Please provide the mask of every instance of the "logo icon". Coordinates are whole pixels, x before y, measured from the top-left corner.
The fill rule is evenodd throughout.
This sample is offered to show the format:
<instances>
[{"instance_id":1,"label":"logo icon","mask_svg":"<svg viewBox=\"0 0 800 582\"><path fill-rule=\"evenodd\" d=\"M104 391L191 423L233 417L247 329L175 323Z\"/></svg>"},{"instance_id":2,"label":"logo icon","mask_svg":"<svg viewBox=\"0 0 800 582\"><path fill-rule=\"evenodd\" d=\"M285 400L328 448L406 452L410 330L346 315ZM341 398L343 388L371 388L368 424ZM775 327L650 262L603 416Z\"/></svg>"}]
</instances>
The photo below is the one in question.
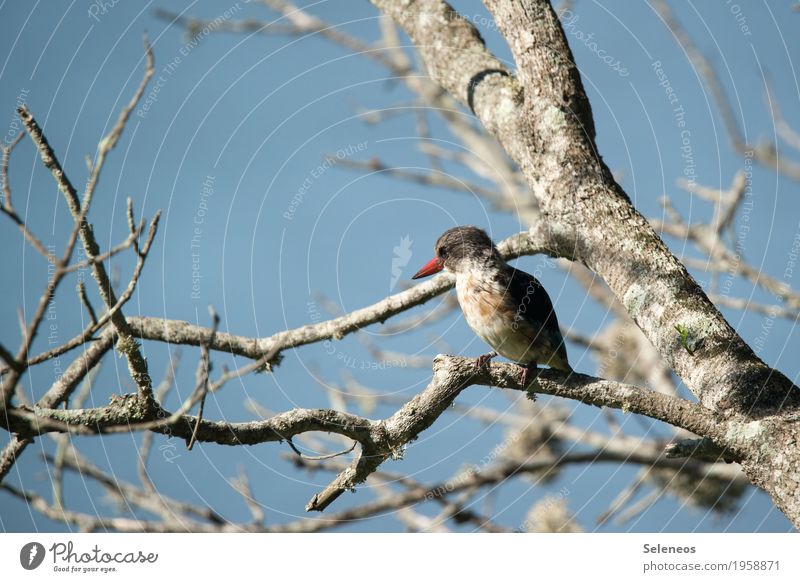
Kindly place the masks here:
<instances>
[{"instance_id":1,"label":"logo icon","mask_svg":"<svg viewBox=\"0 0 800 582\"><path fill-rule=\"evenodd\" d=\"M408 234L400 239L400 245L393 247L393 256L391 264L391 270L390 291L394 289L402 274L403 267L407 266L412 255L411 247L412 241Z\"/></svg>"},{"instance_id":2,"label":"logo icon","mask_svg":"<svg viewBox=\"0 0 800 582\"><path fill-rule=\"evenodd\" d=\"M40 566L45 557L45 549L43 545L37 542L29 542L23 546L20 552L20 562L23 568L27 570L33 570Z\"/></svg>"}]
</instances>

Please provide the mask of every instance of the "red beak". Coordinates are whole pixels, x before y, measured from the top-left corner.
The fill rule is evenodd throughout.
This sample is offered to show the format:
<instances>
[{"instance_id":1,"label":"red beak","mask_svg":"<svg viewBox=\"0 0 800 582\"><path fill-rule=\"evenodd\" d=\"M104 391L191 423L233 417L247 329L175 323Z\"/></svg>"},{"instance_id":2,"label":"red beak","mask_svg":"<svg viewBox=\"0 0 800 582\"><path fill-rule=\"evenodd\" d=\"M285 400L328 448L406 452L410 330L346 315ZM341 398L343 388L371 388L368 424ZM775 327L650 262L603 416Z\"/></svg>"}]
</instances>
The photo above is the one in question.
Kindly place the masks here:
<instances>
[{"instance_id":1,"label":"red beak","mask_svg":"<svg viewBox=\"0 0 800 582\"><path fill-rule=\"evenodd\" d=\"M417 279L429 276L439 272L444 268L444 261L437 257L432 259L421 268L411 279Z\"/></svg>"}]
</instances>

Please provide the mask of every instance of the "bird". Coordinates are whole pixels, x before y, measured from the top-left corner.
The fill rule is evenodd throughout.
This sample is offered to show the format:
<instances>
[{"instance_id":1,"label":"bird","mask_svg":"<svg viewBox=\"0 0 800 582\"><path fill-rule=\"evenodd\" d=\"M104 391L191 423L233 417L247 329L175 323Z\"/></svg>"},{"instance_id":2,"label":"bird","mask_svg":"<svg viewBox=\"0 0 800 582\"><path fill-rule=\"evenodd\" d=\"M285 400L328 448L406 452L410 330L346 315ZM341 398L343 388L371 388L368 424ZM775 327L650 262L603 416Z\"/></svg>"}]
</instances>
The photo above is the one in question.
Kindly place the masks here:
<instances>
[{"instance_id":1,"label":"bird","mask_svg":"<svg viewBox=\"0 0 800 582\"><path fill-rule=\"evenodd\" d=\"M473 226L458 226L445 231L435 243L435 256L413 276L414 280L429 276L444 270L455 274L457 298L467 324L493 351L478 357L478 368L486 366L491 359L500 355L522 366L522 384L527 386L540 363L567 373L572 373L565 344L550 297L542 285L535 277L506 263L488 234L483 229Z\"/></svg>"}]
</instances>

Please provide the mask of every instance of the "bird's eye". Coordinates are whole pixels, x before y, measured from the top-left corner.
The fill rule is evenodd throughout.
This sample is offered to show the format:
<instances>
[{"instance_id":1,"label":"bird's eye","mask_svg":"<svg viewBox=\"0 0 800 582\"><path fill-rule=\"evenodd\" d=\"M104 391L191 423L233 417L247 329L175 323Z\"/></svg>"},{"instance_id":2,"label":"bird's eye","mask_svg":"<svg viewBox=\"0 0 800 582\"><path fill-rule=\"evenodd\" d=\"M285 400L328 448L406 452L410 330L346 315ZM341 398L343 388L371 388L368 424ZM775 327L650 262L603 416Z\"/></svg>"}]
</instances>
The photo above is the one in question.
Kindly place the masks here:
<instances>
[{"instance_id":1,"label":"bird's eye","mask_svg":"<svg viewBox=\"0 0 800 582\"><path fill-rule=\"evenodd\" d=\"M446 258L447 250L445 247L443 247L439 249L439 257L443 259L445 259Z\"/></svg>"}]
</instances>

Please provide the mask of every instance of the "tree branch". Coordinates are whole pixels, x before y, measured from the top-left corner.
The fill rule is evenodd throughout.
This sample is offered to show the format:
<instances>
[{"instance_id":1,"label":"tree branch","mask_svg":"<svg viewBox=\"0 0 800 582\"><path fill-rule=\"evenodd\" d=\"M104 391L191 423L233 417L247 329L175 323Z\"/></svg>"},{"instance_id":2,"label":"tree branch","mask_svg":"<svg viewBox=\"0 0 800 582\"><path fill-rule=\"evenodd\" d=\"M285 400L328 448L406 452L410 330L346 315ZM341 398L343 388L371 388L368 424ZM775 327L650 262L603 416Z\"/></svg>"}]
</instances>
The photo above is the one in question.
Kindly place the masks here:
<instances>
[{"instance_id":1,"label":"tree branch","mask_svg":"<svg viewBox=\"0 0 800 582\"><path fill-rule=\"evenodd\" d=\"M25 435L64 430L61 426L36 421L44 418L99 433L141 430L149 430L183 438L189 443L193 440L228 445L248 445L285 440L303 432L320 431L344 435L360 443L361 451L350 465L308 503L306 510L322 511L345 491L353 489L388 459L401 457L404 447L435 422L465 387L475 384L518 390L527 390L520 383L520 368L513 364L493 363L478 370L477 360L455 356L437 356L434 361L432 378L427 387L387 419L375 421L338 411L297 409L276 415L266 420L240 423L214 422L195 417L171 414L163 409L154 410L138 395L115 397L109 406L92 409L35 409L35 416L20 410L10 411L8 429ZM578 374L565 375L559 371L543 370L527 389L533 392L571 398L591 405L606 406L649 416L713 439L725 439L727 425L718 421L714 414L697 404L642 388Z\"/></svg>"},{"instance_id":2,"label":"tree branch","mask_svg":"<svg viewBox=\"0 0 800 582\"><path fill-rule=\"evenodd\" d=\"M112 330L107 330L66 368L64 372L37 403L36 406L46 409L52 409L65 402L87 374L96 367L113 345L113 335ZM0 484L4 480L18 458L29 444L33 442L32 438L14 436L11 441L0 453ZM8 415L9 410L4 410L4 419L6 423L10 422Z\"/></svg>"},{"instance_id":3,"label":"tree branch","mask_svg":"<svg viewBox=\"0 0 800 582\"><path fill-rule=\"evenodd\" d=\"M274 361L282 351L325 340L338 340L347 335L374 323L382 323L394 315L403 312L451 289L454 284L454 278L445 272L424 282L365 307L336 318L276 333L264 338L241 336L223 332L212 333L212 329L191 324L184 321L145 317L130 317L127 321L136 338L179 344L198 346L205 344L212 350L221 351L258 360L272 352L270 360ZM508 259L538 253L554 253L538 230L532 229L504 239L498 246L504 257Z\"/></svg>"},{"instance_id":4,"label":"tree branch","mask_svg":"<svg viewBox=\"0 0 800 582\"><path fill-rule=\"evenodd\" d=\"M38 150L43 163L53 176L66 201L77 227L88 260L91 264L93 275L97 282L101 296L109 310L118 305L118 301L103 263L95 259L102 254L91 225L86 221L89 206L107 155L116 145L132 110L143 94L145 88L153 74L153 55L149 43L145 37L146 66L144 76L131 101L122 111L117 122L109 135L100 142L97 161L93 168L81 203L73 185L65 173L36 120L25 105L19 107L18 112L25 128ZM119 335L117 346L120 352L126 355L131 376L138 386L142 395L152 399L152 382L147 369L147 364L134 338L131 330L121 310L117 308L116 312L111 312L111 320ZM160 213L158 211L153 219L144 252L145 256L155 234Z\"/></svg>"}]
</instances>

